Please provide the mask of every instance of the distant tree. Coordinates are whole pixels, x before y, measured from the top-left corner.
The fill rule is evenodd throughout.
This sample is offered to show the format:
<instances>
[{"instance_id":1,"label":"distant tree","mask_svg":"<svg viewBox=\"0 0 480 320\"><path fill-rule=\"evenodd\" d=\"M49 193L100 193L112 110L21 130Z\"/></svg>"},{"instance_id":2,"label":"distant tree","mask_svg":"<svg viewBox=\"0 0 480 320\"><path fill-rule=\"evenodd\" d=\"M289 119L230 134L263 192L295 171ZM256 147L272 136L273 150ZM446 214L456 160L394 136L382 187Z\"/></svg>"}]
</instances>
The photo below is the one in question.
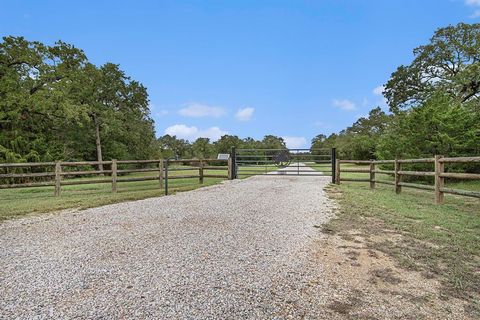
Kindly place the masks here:
<instances>
[{"instance_id":1,"label":"distant tree","mask_svg":"<svg viewBox=\"0 0 480 320\"><path fill-rule=\"evenodd\" d=\"M223 135L219 140L214 143L215 147L217 153L230 153L232 147L240 148L243 144L243 142L238 136L234 135Z\"/></svg>"},{"instance_id":2,"label":"distant tree","mask_svg":"<svg viewBox=\"0 0 480 320\"><path fill-rule=\"evenodd\" d=\"M166 159L171 158L187 158L191 157L190 151L191 147L188 141L183 139L179 139L175 136L171 136L167 134L159 138L158 139L158 144L160 148L162 157Z\"/></svg>"},{"instance_id":3,"label":"distant tree","mask_svg":"<svg viewBox=\"0 0 480 320\"><path fill-rule=\"evenodd\" d=\"M417 47L414 51L415 58L409 66L400 66L392 75L385 88L384 94L388 101L391 111L396 113L403 109L423 103L438 91L446 93L451 97L460 102L479 101L480 85L480 24L470 24L460 23L456 25L438 29L430 40L428 44Z\"/></svg>"},{"instance_id":4,"label":"distant tree","mask_svg":"<svg viewBox=\"0 0 480 320\"><path fill-rule=\"evenodd\" d=\"M192 145L192 151L195 158L202 159L210 158L214 157L213 152L214 154L214 149L212 145L210 143L210 139L208 138L198 138Z\"/></svg>"},{"instance_id":5,"label":"distant tree","mask_svg":"<svg viewBox=\"0 0 480 320\"><path fill-rule=\"evenodd\" d=\"M272 135L267 135L262 139L261 143L263 148L268 149L282 149L286 148L286 145L284 139L281 137L276 136Z\"/></svg>"}]
</instances>

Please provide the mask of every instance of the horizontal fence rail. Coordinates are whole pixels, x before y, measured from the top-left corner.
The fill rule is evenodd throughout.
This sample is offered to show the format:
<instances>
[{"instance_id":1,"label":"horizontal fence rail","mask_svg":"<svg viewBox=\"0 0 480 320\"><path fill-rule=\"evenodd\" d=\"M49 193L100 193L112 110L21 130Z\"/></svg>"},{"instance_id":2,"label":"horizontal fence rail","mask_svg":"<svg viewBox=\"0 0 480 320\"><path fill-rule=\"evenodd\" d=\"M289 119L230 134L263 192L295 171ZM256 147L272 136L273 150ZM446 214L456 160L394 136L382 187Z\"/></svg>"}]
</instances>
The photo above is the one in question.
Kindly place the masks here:
<instances>
[{"instance_id":1,"label":"horizontal fence rail","mask_svg":"<svg viewBox=\"0 0 480 320\"><path fill-rule=\"evenodd\" d=\"M467 190L454 189L445 187L445 179L470 180L480 180L480 174L472 173L445 172L445 164L471 163L480 164L480 157L444 157L437 154L434 158L410 159L382 160L336 160L336 177L335 182L339 185L342 181L355 182L370 182L370 188L374 189L377 183L394 186L397 194L401 193L402 187L426 190L435 192L435 203L440 204L444 203L444 194L450 194L480 198L480 192ZM406 176L411 177L434 177L434 185L429 185L417 183L411 183L402 181ZM411 165L414 164L433 164L433 171L402 170L402 165ZM369 173L369 178L343 178L341 173ZM394 181L378 180L375 174L386 174L394 177ZM368 168L363 169L355 168L342 168L342 164L368 165ZM394 165L394 170L387 170L377 169L377 165Z\"/></svg>"},{"instance_id":2,"label":"horizontal fence rail","mask_svg":"<svg viewBox=\"0 0 480 320\"><path fill-rule=\"evenodd\" d=\"M233 170L231 157L227 160L213 159L166 159L144 160L117 160L113 159L109 161L82 161L72 162L58 161L54 162L6 163L0 163L0 189L35 187L54 187L54 196L60 196L62 186L106 183L110 183L112 193L117 193L117 184L121 182L129 182L158 180L160 189L164 189L166 196L168 192L168 180L185 179L198 179L199 184L203 184L205 178L233 179ZM63 179L67 177L84 176L93 176L106 177L86 180ZM129 177L131 173L156 173L151 176ZM127 165L153 165L153 167L143 168L128 168ZM45 172L7 172L19 170L50 170ZM96 167L101 165L111 169L101 170L96 169L88 170L84 167ZM39 178L45 179L48 181L31 181ZM18 183L18 178L25 181ZM79 170L72 170L72 168L79 168ZM183 173L173 175L174 172ZM124 167L119 169L119 165Z\"/></svg>"}]
</instances>

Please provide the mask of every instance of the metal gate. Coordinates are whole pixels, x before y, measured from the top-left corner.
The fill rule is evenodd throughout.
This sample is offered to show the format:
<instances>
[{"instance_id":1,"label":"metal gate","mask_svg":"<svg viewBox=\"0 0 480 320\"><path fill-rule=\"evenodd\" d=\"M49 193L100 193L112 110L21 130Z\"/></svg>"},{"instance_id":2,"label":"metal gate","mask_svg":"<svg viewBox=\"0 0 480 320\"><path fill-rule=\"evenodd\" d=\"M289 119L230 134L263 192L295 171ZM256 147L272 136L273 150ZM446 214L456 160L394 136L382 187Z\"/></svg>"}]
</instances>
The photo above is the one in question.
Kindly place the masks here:
<instances>
[{"instance_id":1,"label":"metal gate","mask_svg":"<svg viewBox=\"0 0 480 320\"><path fill-rule=\"evenodd\" d=\"M232 161L233 177L238 178L255 175L280 176L332 176L332 182L335 182L335 178L336 152L335 148L329 149L240 149L232 148Z\"/></svg>"}]
</instances>

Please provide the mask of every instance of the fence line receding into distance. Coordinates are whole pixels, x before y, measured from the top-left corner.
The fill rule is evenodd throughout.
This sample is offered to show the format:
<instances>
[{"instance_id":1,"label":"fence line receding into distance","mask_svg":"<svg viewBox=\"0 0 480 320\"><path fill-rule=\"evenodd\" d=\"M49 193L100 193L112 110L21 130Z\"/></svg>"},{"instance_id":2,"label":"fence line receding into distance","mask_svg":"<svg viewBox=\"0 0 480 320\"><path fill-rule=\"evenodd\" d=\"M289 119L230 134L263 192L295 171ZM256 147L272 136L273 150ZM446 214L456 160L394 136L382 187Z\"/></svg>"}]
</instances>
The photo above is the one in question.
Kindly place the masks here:
<instances>
[{"instance_id":1,"label":"fence line receding into distance","mask_svg":"<svg viewBox=\"0 0 480 320\"><path fill-rule=\"evenodd\" d=\"M127 182L157 180L159 181L159 188L164 189L166 194L168 194L168 181L175 179L189 179L198 178L199 183L203 184L205 178L213 178L232 179L232 164L231 159L226 160L212 159L190 159L172 160L168 159L146 160L113 160L109 161L50 162L12 163L0 163L0 170L9 171L20 168L26 169L39 168L52 168L53 171L20 173L14 172L0 173L0 181L7 179L13 181L20 178L30 180L38 178L46 179L46 181L27 182L17 183L0 183L0 189L32 187L54 186L54 196L60 196L61 190L61 186L72 185L107 183L111 183L111 189L113 193L117 193L117 183L122 182ZM76 176L90 176L93 175L108 175L109 178L100 179L76 180L64 180L63 177ZM122 177L122 175L129 173L140 173L143 172L152 172L157 173L153 176L131 177ZM154 167L118 169L118 165L153 165ZM109 166L110 170L83 170L84 167L94 167L100 165ZM195 174L173 175L168 173L177 171L195 171ZM213 170L226 171L226 174L214 174L204 171ZM80 167L80 170L63 170L72 167Z\"/></svg>"},{"instance_id":2,"label":"fence line receding into distance","mask_svg":"<svg viewBox=\"0 0 480 320\"><path fill-rule=\"evenodd\" d=\"M435 203L439 204L444 203L444 194L451 194L471 197L480 198L480 192L467 190L445 188L445 179L472 180L480 180L480 174L470 173L445 172L445 164L471 163L480 164L480 157L445 157L437 155L433 158L411 159L383 160L343 160L337 159L336 170L336 183L339 184L343 181L364 182L369 182L372 189L375 188L376 183L389 185L393 185L397 194L401 193L402 187L427 190L435 192ZM402 182L404 176L425 177L434 177L434 186L430 185L415 183ZM434 164L434 171L412 171L402 170L404 164ZM341 172L358 173L369 173L369 178L341 178ZM368 165L368 169L353 168L353 169L346 168L342 169L341 164L345 164ZM376 174L382 174L389 175L394 177L394 181L389 181L376 179ZM382 170L377 168L377 165L393 165L395 170Z\"/></svg>"}]
</instances>

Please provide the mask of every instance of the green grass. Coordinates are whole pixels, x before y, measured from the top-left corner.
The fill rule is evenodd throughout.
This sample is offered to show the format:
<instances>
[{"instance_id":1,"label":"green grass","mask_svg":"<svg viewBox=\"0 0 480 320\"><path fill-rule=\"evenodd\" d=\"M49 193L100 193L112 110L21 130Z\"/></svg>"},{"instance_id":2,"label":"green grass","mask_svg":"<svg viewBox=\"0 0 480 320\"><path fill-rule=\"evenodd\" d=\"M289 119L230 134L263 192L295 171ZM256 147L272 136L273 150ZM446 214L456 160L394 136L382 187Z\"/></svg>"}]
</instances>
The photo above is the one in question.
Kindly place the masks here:
<instances>
[{"instance_id":1,"label":"green grass","mask_svg":"<svg viewBox=\"0 0 480 320\"><path fill-rule=\"evenodd\" d=\"M117 182L117 194L111 193L111 183L105 183L89 184L66 186L61 186L61 197L54 197L54 187L39 187L8 189L0 189L0 221L3 220L23 216L27 214L43 213L48 212L71 208L83 209L93 207L114 203L160 196L164 196L164 189L160 188L158 179L153 181L121 182ZM226 179L219 178L205 178L203 184L199 183L198 178L190 178L188 179L175 179L169 180L169 193L191 190L204 186L213 185ZM169 176L190 175L198 174L198 171L173 171L169 172ZM203 174L227 175L226 170L205 170ZM122 177L134 177L155 176L154 172L148 173L136 173L127 175ZM100 179L93 176L89 178L68 179L68 181L95 179ZM110 176L103 179L110 180Z\"/></svg>"},{"instance_id":2,"label":"green grass","mask_svg":"<svg viewBox=\"0 0 480 320\"><path fill-rule=\"evenodd\" d=\"M446 297L452 296L466 300L471 312L479 316L480 268L480 199L446 195L446 203L442 205L435 205L433 192L404 188L399 196L393 191L393 186L379 185L374 190L370 189L368 183L342 182L340 186L332 185L327 188L332 197L337 198L340 205L339 214L326 226L325 231L337 233L344 237L349 237L352 230L359 230L368 240L367 245L374 249L380 250L393 257L401 267L422 272L427 277L437 278L442 285L442 294ZM480 183L470 182L452 183L452 187L471 190L478 190ZM393 232L402 235L400 241L396 241L385 232ZM386 235L382 241L372 240L382 234ZM351 178L352 173L344 173Z\"/></svg>"}]
</instances>

